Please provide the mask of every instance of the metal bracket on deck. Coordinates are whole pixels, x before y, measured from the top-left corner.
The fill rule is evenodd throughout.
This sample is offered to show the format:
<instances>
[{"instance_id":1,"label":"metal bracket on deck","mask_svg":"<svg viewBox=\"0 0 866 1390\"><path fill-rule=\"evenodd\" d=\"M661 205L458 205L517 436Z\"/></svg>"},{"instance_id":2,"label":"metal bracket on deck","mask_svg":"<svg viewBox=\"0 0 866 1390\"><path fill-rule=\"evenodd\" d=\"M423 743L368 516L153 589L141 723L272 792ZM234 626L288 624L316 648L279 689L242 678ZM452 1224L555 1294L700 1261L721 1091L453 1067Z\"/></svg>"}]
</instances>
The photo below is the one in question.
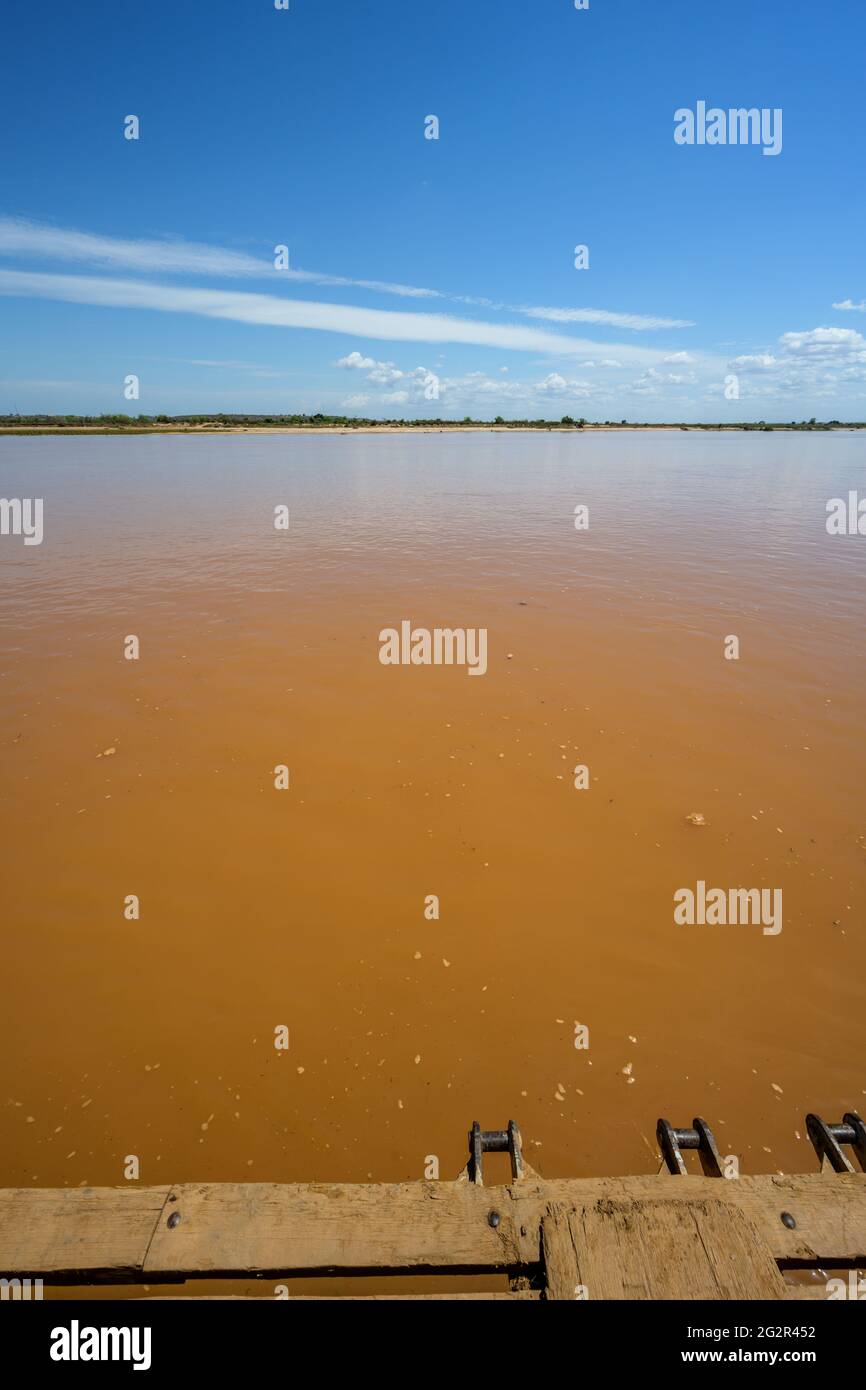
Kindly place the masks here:
<instances>
[{"instance_id":1,"label":"metal bracket on deck","mask_svg":"<svg viewBox=\"0 0 866 1390\"><path fill-rule=\"evenodd\" d=\"M483 1186L483 1153L488 1152L508 1152L510 1159L512 1180L517 1181L525 1177L525 1167L522 1155L522 1142L519 1128L514 1121L509 1121L507 1129L495 1131L482 1131L478 1122L473 1122L469 1135L469 1159L466 1170L469 1180L478 1186Z\"/></svg>"},{"instance_id":2,"label":"metal bracket on deck","mask_svg":"<svg viewBox=\"0 0 866 1390\"><path fill-rule=\"evenodd\" d=\"M681 1149L697 1149L703 1171L706 1176L724 1178L724 1173L721 1160L712 1131L703 1118L697 1117L693 1121L693 1128L678 1129L673 1127L664 1117L658 1120L656 1134L665 1164L671 1174L687 1176L688 1171L681 1153Z\"/></svg>"},{"instance_id":3,"label":"metal bracket on deck","mask_svg":"<svg viewBox=\"0 0 866 1390\"><path fill-rule=\"evenodd\" d=\"M841 1147L844 1143L852 1147L862 1169L866 1172L866 1124L855 1111L844 1114L842 1124L827 1124L817 1115L813 1113L806 1114L806 1124L809 1137L822 1164L825 1157L836 1173L852 1173L856 1171Z\"/></svg>"}]
</instances>

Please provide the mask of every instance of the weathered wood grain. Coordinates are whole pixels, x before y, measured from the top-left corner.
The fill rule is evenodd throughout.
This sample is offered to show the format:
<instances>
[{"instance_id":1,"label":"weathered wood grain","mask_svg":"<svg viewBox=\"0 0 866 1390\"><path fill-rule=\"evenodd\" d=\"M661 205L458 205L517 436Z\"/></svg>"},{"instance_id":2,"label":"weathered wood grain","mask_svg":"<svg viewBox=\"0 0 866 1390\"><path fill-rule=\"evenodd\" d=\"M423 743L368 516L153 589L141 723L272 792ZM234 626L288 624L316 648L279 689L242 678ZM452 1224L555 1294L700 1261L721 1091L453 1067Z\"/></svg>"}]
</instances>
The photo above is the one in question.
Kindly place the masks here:
<instances>
[{"instance_id":1,"label":"weathered wood grain","mask_svg":"<svg viewBox=\"0 0 866 1390\"><path fill-rule=\"evenodd\" d=\"M144 1271L146 1278L193 1272L214 1276L221 1273L363 1272L390 1269L414 1270L457 1269L506 1270L520 1263L515 1217L509 1203L498 1198L495 1190L464 1185L418 1182L387 1187L312 1185L192 1185L173 1188L148 1250ZM494 1227L487 1218L497 1209L500 1219Z\"/></svg>"},{"instance_id":2,"label":"weathered wood grain","mask_svg":"<svg viewBox=\"0 0 866 1390\"><path fill-rule=\"evenodd\" d=\"M605 1198L573 1208L553 1203L541 1223L548 1300L675 1300L784 1299L785 1287L776 1262L749 1218L738 1207L718 1200L616 1199Z\"/></svg>"},{"instance_id":3,"label":"weathered wood grain","mask_svg":"<svg viewBox=\"0 0 866 1390\"><path fill-rule=\"evenodd\" d=\"M141 1283L199 1277L341 1273L534 1270L541 1264L541 1225L552 1203L574 1212L601 1202L719 1203L743 1213L774 1260L795 1263L847 1262L853 1266L866 1264L866 1175L754 1176L732 1180L664 1176L544 1181L534 1177L508 1187L477 1188L471 1183L416 1183L370 1186L233 1184L89 1189L0 1189L0 1275L39 1276L54 1284L130 1280ZM782 1223L783 1211L795 1220L793 1229Z\"/></svg>"},{"instance_id":4,"label":"weathered wood grain","mask_svg":"<svg viewBox=\"0 0 866 1390\"><path fill-rule=\"evenodd\" d=\"M809 1175L789 1176L759 1175L730 1180L700 1176L658 1176L544 1181L538 1184L524 1183L510 1189L520 1216L519 1225L531 1230L537 1216L539 1223L550 1201L562 1202L573 1208L600 1200L649 1199L663 1197L674 1202L704 1198L723 1201L741 1209L752 1221L774 1257L779 1261L819 1263L823 1260L845 1260L855 1265L866 1260L866 1174ZM532 1241L521 1237L521 1253L528 1255ZM797 1223L791 1229L782 1222L782 1213L787 1213Z\"/></svg>"},{"instance_id":5,"label":"weathered wood grain","mask_svg":"<svg viewBox=\"0 0 866 1390\"><path fill-rule=\"evenodd\" d=\"M0 1274L10 1276L23 1273L50 1277L54 1283L78 1283L95 1275L120 1280L142 1273L149 1244L170 1192L169 1187L137 1187L130 1185L123 1188L30 1189L0 1189Z\"/></svg>"}]
</instances>

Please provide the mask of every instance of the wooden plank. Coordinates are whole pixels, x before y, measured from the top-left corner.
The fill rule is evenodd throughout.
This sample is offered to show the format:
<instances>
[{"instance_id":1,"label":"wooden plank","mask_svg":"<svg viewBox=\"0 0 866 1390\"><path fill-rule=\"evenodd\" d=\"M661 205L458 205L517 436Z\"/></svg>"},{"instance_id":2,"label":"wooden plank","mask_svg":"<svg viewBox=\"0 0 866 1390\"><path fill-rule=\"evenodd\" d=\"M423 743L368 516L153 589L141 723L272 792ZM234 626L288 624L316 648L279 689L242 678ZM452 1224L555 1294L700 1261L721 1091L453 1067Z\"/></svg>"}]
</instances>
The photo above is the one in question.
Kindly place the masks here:
<instances>
[{"instance_id":1,"label":"wooden plank","mask_svg":"<svg viewBox=\"0 0 866 1390\"><path fill-rule=\"evenodd\" d=\"M526 1182L510 1188L520 1226L527 1229L527 1237L521 1237L521 1253L532 1259L535 1219L541 1220L550 1201L563 1202L572 1208L599 1200L652 1199L662 1196L674 1202L703 1198L722 1201L738 1208L753 1222L775 1259L819 1263L823 1260L847 1261L856 1266L866 1261L866 1174L841 1174L830 1177L814 1174L793 1176L757 1175L730 1180L700 1176L656 1176ZM793 1229L782 1222L783 1212L793 1217L796 1224Z\"/></svg>"},{"instance_id":2,"label":"wooden plank","mask_svg":"<svg viewBox=\"0 0 866 1390\"><path fill-rule=\"evenodd\" d=\"M553 1203L542 1223L542 1239L548 1300L676 1300L785 1299L785 1286L775 1260L749 1218L738 1207L713 1199L682 1200L628 1198L620 1200L603 1199L572 1209Z\"/></svg>"},{"instance_id":3,"label":"wooden plank","mask_svg":"<svg viewBox=\"0 0 866 1390\"><path fill-rule=\"evenodd\" d=\"M49 1278L54 1283L78 1283L97 1274L108 1279L121 1280L142 1274L148 1247L171 1189L167 1187L137 1187L130 1185L123 1188L13 1189L0 1190L0 1273L7 1276L32 1274Z\"/></svg>"},{"instance_id":4,"label":"wooden plank","mask_svg":"<svg viewBox=\"0 0 866 1390\"><path fill-rule=\"evenodd\" d=\"M208 1275L253 1273L354 1272L451 1269L506 1270L520 1263L515 1223L505 1189L497 1193L468 1184L413 1183L389 1186L275 1185L184 1185L173 1189L148 1251L144 1272L147 1277L164 1277L189 1271ZM487 1220L492 1209L498 1209L499 1221L494 1227Z\"/></svg>"},{"instance_id":5,"label":"wooden plank","mask_svg":"<svg viewBox=\"0 0 866 1390\"><path fill-rule=\"evenodd\" d=\"M588 1289L583 1288L580 1274L575 1233L572 1227L572 1212L563 1204L554 1203L550 1206L542 1221L541 1237L546 1299L552 1301L571 1301L588 1299Z\"/></svg>"},{"instance_id":6,"label":"wooden plank","mask_svg":"<svg viewBox=\"0 0 866 1390\"><path fill-rule=\"evenodd\" d=\"M344 1272L467 1270L511 1270L539 1264L541 1223L552 1201L574 1209L603 1200L715 1201L736 1208L750 1220L776 1260L866 1264L866 1174L793 1177L752 1176L733 1180L663 1176L545 1181L534 1178L506 1187L475 1188L470 1182L356 1186L239 1184L46 1190L30 1189L0 1190L0 1274L40 1276L55 1284L140 1276L140 1282L188 1276ZM783 1211L792 1214L796 1224L792 1230L781 1221ZM498 1212L498 1225L487 1222L491 1211Z\"/></svg>"}]
</instances>

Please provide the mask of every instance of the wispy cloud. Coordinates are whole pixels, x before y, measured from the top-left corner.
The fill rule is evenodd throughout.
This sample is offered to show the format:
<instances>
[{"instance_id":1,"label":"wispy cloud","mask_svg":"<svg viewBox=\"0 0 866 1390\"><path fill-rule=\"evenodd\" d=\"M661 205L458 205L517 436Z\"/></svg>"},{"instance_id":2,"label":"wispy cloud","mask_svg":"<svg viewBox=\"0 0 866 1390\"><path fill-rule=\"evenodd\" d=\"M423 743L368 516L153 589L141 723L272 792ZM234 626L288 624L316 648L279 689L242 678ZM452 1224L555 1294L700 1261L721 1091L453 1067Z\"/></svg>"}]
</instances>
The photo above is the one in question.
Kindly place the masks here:
<instances>
[{"instance_id":1,"label":"wispy cloud","mask_svg":"<svg viewBox=\"0 0 866 1390\"><path fill-rule=\"evenodd\" d=\"M866 300L856 303L849 299L834 303L832 306L834 310L841 311L866 312Z\"/></svg>"},{"instance_id":2,"label":"wispy cloud","mask_svg":"<svg viewBox=\"0 0 866 1390\"><path fill-rule=\"evenodd\" d=\"M130 240L106 237L76 230L52 227L17 218L0 218L0 254L30 257L44 261L63 261L86 262L114 269L130 269L142 272L203 274L225 277L251 277L277 273L267 264L243 253L177 239L155 240Z\"/></svg>"},{"instance_id":3,"label":"wispy cloud","mask_svg":"<svg viewBox=\"0 0 866 1390\"><path fill-rule=\"evenodd\" d=\"M177 286L138 280L122 280L21 271L0 270L0 294L32 297L118 308L131 308L190 314L266 326L321 330L375 340L455 343L558 355L586 355L596 352L600 344L518 324L500 324L427 313L393 311L285 298L274 295ZM659 352L627 345L604 345L616 351L617 357L637 364L659 361Z\"/></svg>"},{"instance_id":4,"label":"wispy cloud","mask_svg":"<svg viewBox=\"0 0 866 1390\"><path fill-rule=\"evenodd\" d=\"M90 264L109 270L131 270L137 273L244 279L268 279L275 283L298 283L340 288L353 288L405 298L440 300L493 311L501 311L550 322L566 323L587 323L638 331L695 326L689 320L585 308L530 307L500 303L489 299L375 279L362 279L291 267L277 270L272 259L175 238L157 239L123 239L36 223L22 218L0 217L0 255L24 257L43 262L70 262Z\"/></svg>"},{"instance_id":5,"label":"wispy cloud","mask_svg":"<svg viewBox=\"0 0 866 1390\"><path fill-rule=\"evenodd\" d=\"M15 218L0 218L0 254L23 256L45 260L85 262L106 268L132 270L142 273L181 274L227 278L254 278L359 288L411 298L441 298L439 291L377 280L358 279L297 268L276 269L272 261L245 253L172 238L157 240L112 238L71 229L57 228Z\"/></svg>"},{"instance_id":6,"label":"wispy cloud","mask_svg":"<svg viewBox=\"0 0 866 1390\"><path fill-rule=\"evenodd\" d=\"M639 315L589 308L579 308L569 309L550 307L535 307L519 308L512 306L514 310L532 318L564 323L581 322L638 330L693 327L692 321L658 316Z\"/></svg>"}]
</instances>

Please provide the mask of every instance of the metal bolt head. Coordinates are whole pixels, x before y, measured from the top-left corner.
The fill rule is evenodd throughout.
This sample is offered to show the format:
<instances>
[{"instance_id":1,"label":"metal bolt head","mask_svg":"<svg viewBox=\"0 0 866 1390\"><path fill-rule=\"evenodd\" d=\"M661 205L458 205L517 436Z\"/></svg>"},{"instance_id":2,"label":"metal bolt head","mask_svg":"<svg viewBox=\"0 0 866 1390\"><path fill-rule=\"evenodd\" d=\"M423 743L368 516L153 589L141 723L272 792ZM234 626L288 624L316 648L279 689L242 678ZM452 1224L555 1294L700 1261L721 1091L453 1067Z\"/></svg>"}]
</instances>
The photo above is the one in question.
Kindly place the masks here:
<instances>
[{"instance_id":1,"label":"metal bolt head","mask_svg":"<svg viewBox=\"0 0 866 1390\"><path fill-rule=\"evenodd\" d=\"M796 1220L790 1212L783 1211L780 1216L783 1225L787 1228L792 1230L796 1228L797 1224Z\"/></svg>"},{"instance_id":2,"label":"metal bolt head","mask_svg":"<svg viewBox=\"0 0 866 1390\"><path fill-rule=\"evenodd\" d=\"M490 1227L495 1229L500 1225L501 1217L499 1212L495 1210L491 1210L488 1215L487 1220Z\"/></svg>"},{"instance_id":3,"label":"metal bolt head","mask_svg":"<svg viewBox=\"0 0 866 1390\"><path fill-rule=\"evenodd\" d=\"M172 1230L178 1226L181 1220L181 1214L177 1211L173 1211L169 1216L167 1222L167 1227Z\"/></svg>"}]
</instances>

